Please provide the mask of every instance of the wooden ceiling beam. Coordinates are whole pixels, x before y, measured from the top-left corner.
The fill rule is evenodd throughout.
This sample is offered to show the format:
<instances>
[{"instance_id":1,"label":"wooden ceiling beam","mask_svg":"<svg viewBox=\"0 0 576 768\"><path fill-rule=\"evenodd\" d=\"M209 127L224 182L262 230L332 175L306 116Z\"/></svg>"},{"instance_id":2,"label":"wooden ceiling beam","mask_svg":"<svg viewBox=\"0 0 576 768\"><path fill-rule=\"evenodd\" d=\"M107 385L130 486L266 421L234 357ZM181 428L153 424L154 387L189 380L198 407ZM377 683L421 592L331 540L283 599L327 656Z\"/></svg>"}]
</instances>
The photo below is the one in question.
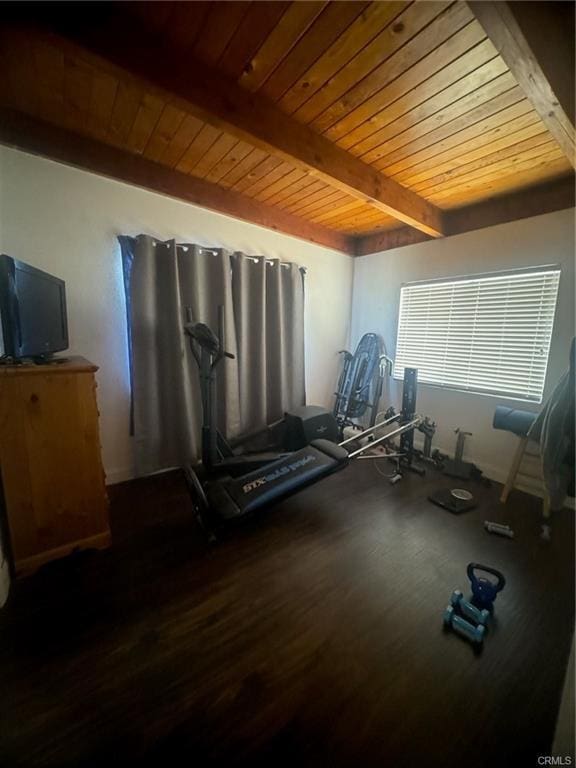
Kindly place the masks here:
<instances>
[{"instance_id":1,"label":"wooden ceiling beam","mask_svg":"<svg viewBox=\"0 0 576 768\"><path fill-rule=\"evenodd\" d=\"M113 71L116 77L136 81L148 90L171 100L181 109L215 127L268 152L310 173L334 187L370 204L387 214L433 237L443 236L442 210L350 154L310 128L296 121L259 94L250 93L202 63L164 47L148 28L135 28L135 19L123 19L120 4L112 3L106 9L99 5L94 16L89 10L78 13L70 12L49 21L52 41L79 56L91 58L95 65Z\"/></svg>"},{"instance_id":2,"label":"wooden ceiling beam","mask_svg":"<svg viewBox=\"0 0 576 768\"><path fill-rule=\"evenodd\" d=\"M485 200L449 211L447 215L447 229L449 235L453 235L545 214L575 207L575 179L572 173L555 180Z\"/></svg>"},{"instance_id":3,"label":"wooden ceiling beam","mask_svg":"<svg viewBox=\"0 0 576 768\"><path fill-rule=\"evenodd\" d=\"M469 0L468 5L517 81L520 87L560 146L572 165L576 168L576 136L574 112L574 2L506 2L502 0Z\"/></svg>"},{"instance_id":4,"label":"wooden ceiling beam","mask_svg":"<svg viewBox=\"0 0 576 768\"><path fill-rule=\"evenodd\" d=\"M445 212L446 233L447 237L500 224L575 207L575 177L571 174L553 181L449 211ZM361 256L424 242L431 239L422 233L407 227L400 227L370 234L356 240L356 255Z\"/></svg>"},{"instance_id":5,"label":"wooden ceiling beam","mask_svg":"<svg viewBox=\"0 0 576 768\"><path fill-rule=\"evenodd\" d=\"M373 232L357 238L355 255L360 256L369 255L374 253L378 253L428 241L432 239L424 233L418 231L408 227L403 226L401 227Z\"/></svg>"},{"instance_id":6,"label":"wooden ceiling beam","mask_svg":"<svg viewBox=\"0 0 576 768\"><path fill-rule=\"evenodd\" d=\"M0 144L38 155L109 178L149 190L190 203L351 255L355 253L354 238L343 233L329 229L214 184L179 172L135 154L130 153L38 120L22 113L0 108Z\"/></svg>"}]
</instances>

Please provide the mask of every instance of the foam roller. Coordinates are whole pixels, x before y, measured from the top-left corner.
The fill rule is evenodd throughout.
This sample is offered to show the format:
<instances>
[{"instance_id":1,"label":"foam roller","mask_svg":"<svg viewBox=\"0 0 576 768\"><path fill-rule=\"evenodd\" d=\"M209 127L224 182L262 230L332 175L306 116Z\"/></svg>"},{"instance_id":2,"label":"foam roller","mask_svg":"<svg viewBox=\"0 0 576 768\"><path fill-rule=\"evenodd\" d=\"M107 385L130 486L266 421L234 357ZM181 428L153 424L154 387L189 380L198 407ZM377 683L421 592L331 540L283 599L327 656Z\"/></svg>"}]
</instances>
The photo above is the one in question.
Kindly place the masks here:
<instances>
[{"instance_id":1,"label":"foam roller","mask_svg":"<svg viewBox=\"0 0 576 768\"><path fill-rule=\"evenodd\" d=\"M521 437L523 437L527 435L537 416L535 413L522 410L514 409L503 406L497 406L493 419L493 428L511 432Z\"/></svg>"}]
</instances>

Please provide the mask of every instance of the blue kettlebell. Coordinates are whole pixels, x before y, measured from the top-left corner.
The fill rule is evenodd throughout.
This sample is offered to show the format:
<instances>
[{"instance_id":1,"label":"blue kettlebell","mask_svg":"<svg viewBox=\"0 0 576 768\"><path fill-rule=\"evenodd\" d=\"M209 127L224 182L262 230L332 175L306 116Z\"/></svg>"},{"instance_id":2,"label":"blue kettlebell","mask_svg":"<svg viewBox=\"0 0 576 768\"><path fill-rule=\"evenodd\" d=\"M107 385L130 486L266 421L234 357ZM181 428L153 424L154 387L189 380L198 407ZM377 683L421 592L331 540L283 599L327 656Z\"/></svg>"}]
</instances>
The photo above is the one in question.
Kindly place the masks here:
<instances>
[{"instance_id":1,"label":"blue kettlebell","mask_svg":"<svg viewBox=\"0 0 576 768\"><path fill-rule=\"evenodd\" d=\"M481 610L485 609L493 612L493 604L499 592L503 590L506 582L503 574L497 570L490 567L471 562L467 567L467 575L471 582L472 598L471 602ZM496 581L479 575L475 572L485 573L495 577Z\"/></svg>"}]
</instances>

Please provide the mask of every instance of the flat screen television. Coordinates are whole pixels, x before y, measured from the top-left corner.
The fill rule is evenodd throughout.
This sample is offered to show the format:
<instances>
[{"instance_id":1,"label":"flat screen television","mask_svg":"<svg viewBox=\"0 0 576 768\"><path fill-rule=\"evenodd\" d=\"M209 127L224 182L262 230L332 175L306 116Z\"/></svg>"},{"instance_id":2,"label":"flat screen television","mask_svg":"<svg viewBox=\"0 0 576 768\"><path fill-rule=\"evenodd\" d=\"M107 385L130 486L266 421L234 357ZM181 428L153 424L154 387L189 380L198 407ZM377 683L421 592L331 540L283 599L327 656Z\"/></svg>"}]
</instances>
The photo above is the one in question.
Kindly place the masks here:
<instances>
[{"instance_id":1,"label":"flat screen television","mask_svg":"<svg viewBox=\"0 0 576 768\"><path fill-rule=\"evenodd\" d=\"M0 254L0 323L1 327L0 356L4 358L20 359L25 358L48 359L56 352L65 350L68 346L68 335L65 286L64 281L41 270L4 254Z\"/></svg>"}]
</instances>

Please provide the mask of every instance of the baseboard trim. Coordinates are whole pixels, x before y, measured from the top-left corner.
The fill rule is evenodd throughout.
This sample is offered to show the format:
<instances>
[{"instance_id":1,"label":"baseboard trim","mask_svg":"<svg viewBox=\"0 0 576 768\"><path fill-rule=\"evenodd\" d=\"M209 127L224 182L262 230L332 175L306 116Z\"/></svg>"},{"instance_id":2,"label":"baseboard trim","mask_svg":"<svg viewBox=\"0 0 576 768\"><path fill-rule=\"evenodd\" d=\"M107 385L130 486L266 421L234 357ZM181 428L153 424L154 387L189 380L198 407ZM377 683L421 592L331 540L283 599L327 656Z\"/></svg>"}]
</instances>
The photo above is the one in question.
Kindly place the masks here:
<instances>
[{"instance_id":1,"label":"baseboard trim","mask_svg":"<svg viewBox=\"0 0 576 768\"><path fill-rule=\"evenodd\" d=\"M159 475L179 469L176 465L175 467L169 467L145 474L139 475L133 470L126 469L122 470L113 470L106 473L106 485L109 486L115 485L120 483L145 477L150 477L155 475Z\"/></svg>"},{"instance_id":2,"label":"baseboard trim","mask_svg":"<svg viewBox=\"0 0 576 768\"><path fill-rule=\"evenodd\" d=\"M64 557L70 554L76 550L85 549L103 549L109 547L111 542L111 537L109 529L102 532L83 539L77 540L50 550L29 557L16 560L14 564L15 572L17 578L31 574L41 566L52 560Z\"/></svg>"},{"instance_id":3,"label":"baseboard trim","mask_svg":"<svg viewBox=\"0 0 576 768\"><path fill-rule=\"evenodd\" d=\"M130 468L126 468L122 469L118 469L112 470L106 472L106 485L109 486L115 485L124 482L135 479L137 477L134 471Z\"/></svg>"}]
</instances>

